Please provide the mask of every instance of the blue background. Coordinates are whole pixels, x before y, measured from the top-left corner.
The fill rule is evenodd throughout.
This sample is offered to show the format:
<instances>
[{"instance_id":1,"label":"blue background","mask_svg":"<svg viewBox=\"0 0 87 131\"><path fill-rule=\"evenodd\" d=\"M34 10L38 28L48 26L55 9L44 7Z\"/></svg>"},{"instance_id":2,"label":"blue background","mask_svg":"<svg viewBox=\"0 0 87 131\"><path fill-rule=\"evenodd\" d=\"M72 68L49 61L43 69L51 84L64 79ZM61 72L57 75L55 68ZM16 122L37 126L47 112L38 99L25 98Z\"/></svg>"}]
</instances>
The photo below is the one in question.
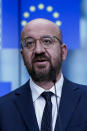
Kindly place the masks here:
<instances>
[{"instance_id":1,"label":"blue background","mask_svg":"<svg viewBox=\"0 0 87 131\"><path fill-rule=\"evenodd\" d=\"M19 48L20 46L20 33L22 28L23 28L20 23L21 23L22 20L26 20L27 22L31 20L39 17L46 18L53 21L54 22L57 20L61 20L62 22L61 29L63 33L63 42L67 44L69 49L76 49L80 47L80 34L79 30L80 24L79 19L80 21L80 0L41 0L14 0L16 1L8 0L3 0L2 3L2 48ZM45 8L43 10L39 10L37 7L39 3L43 3L45 6ZM53 18L52 13L57 11L57 12L61 13L60 14L59 18ZM34 12L30 12L29 9L29 8L32 4L33 5L36 7L36 11ZM26 11L30 13L30 16L30 17L26 19L26 18L23 17L23 13L26 12ZM48 7L49 5L53 7L53 11L51 12L47 12L46 9L47 5Z\"/></svg>"}]
</instances>

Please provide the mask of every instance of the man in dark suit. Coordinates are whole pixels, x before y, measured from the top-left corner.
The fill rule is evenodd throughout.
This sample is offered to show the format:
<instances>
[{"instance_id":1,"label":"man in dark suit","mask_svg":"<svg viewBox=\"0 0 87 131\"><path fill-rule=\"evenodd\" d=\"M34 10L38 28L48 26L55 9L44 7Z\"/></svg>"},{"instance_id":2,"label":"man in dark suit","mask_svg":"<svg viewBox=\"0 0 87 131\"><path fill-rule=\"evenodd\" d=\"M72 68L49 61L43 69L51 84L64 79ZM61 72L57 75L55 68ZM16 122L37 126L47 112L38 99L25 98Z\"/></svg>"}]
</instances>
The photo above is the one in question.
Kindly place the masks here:
<instances>
[{"instance_id":1,"label":"man in dark suit","mask_svg":"<svg viewBox=\"0 0 87 131\"><path fill-rule=\"evenodd\" d=\"M69 81L65 78L64 77L61 71L61 67L62 61L66 60L67 53L67 49L66 45L62 43L62 34L59 28L52 22L48 20L44 19L36 19L31 21L24 27L24 28L21 35L21 54L27 69L30 75L30 79L28 82L18 89L5 96L0 99L0 131L55 131L87 131L87 115L86 110L87 112L87 87L82 85L76 84Z\"/></svg>"}]
</instances>

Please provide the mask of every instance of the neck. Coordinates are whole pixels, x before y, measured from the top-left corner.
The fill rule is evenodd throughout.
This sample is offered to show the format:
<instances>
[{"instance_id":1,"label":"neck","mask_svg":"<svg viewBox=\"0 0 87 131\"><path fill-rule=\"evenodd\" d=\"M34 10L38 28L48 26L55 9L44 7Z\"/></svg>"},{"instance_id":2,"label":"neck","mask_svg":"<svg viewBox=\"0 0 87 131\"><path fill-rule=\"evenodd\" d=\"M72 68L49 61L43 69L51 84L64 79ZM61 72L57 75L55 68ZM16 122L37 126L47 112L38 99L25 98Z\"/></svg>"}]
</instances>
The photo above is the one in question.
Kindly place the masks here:
<instances>
[{"instance_id":1,"label":"neck","mask_svg":"<svg viewBox=\"0 0 87 131\"><path fill-rule=\"evenodd\" d=\"M46 90L48 90L52 88L54 84L52 81L42 81L38 82L33 80L35 83L36 84L42 88ZM61 72L59 72L59 73L56 77L56 81L58 81L59 80L61 76Z\"/></svg>"}]
</instances>

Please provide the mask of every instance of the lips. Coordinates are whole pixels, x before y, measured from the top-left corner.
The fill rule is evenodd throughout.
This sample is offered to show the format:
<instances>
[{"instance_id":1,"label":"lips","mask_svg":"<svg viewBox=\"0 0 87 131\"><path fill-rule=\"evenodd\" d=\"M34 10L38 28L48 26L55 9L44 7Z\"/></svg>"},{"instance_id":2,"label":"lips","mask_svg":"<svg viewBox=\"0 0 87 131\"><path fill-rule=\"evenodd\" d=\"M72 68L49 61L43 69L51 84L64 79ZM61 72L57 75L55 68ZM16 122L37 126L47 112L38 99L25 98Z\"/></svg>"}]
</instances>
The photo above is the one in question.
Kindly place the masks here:
<instances>
[{"instance_id":1,"label":"lips","mask_svg":"<svg viewBox=\"0 0 87 131\"><path fill-rule=\"evenodd\" d=\"M33 60L34 63L39 62L44 62L49 60L45 58L37 58Z\"/></svg>"},{"instance_id":2,"label":"lips","mask_svg":"<svg viewBox=\"0 0 87 131\"><path fill-rule=\"evenodd\" d=\"M42 60L36 60L33 62L43 62L48 61L44 59L40 59Z\"/></svg>"},{"instance_id":3,"label":"lips","mask_svg":"<svg viewBox=\"0 0 87 131\"><path fill-rule=\"evenodd\" d=\"M45 64L49 61L45 60L38 60L33 63L37 64L41 64L39 65L44 64Z\"/></svg>"},{"instance_id":4,"label":"lips","mask_svg":"<svg viewBox=\"0 0 87 131\"><path fill-rule=\"evenodd\" d=\"M44 58L37 58L39 59L34 59L33 64L34 64L38 66L41 68L46 66L48 62L48 60Z\"/></svg>"}]
</instances>

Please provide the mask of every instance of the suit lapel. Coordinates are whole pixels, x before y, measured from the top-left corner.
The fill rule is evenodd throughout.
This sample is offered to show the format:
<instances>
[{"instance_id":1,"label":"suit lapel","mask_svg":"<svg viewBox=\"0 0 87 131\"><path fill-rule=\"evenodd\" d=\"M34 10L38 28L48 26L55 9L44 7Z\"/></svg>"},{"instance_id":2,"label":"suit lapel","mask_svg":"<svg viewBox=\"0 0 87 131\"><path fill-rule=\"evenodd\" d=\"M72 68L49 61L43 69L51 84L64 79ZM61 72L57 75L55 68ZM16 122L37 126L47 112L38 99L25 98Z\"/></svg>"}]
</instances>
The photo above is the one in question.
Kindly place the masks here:
<instances>
[{"instance_id":1,"label":"suit lapel","mask_svg":"<svg viewBox=\"0 0 87 131\"><path fill-rule=\"evenodd\" d=\"M80 98L80 95L78 87L77 88L76 84L72 84L72 83L65 79L62 91L62 94L60 104L59 111L60 121L58 116L57 120L55 130L56 131L60 128L63 130L61 131L65 131L66 127L67 128L73 113L75 109L75 108L79 102ZM62 127L59 127L60 126Z\"/></svg>"},{"instance_id":2,"label":"suit lapel","mask_svg":"<svg viewBox=\"0 0 87 131\"><path fill-rule=\"evenodd\" d=\"M37 122L34 108L32 99L31 92L29 85L29 80L26 85L25 85L21 91L17 91L15 94L17 98L15 102L16 106L17 107L20 114L23 120L26 127L29 131L39 131L39 130Z\"/></svg>"}]
</instances>

